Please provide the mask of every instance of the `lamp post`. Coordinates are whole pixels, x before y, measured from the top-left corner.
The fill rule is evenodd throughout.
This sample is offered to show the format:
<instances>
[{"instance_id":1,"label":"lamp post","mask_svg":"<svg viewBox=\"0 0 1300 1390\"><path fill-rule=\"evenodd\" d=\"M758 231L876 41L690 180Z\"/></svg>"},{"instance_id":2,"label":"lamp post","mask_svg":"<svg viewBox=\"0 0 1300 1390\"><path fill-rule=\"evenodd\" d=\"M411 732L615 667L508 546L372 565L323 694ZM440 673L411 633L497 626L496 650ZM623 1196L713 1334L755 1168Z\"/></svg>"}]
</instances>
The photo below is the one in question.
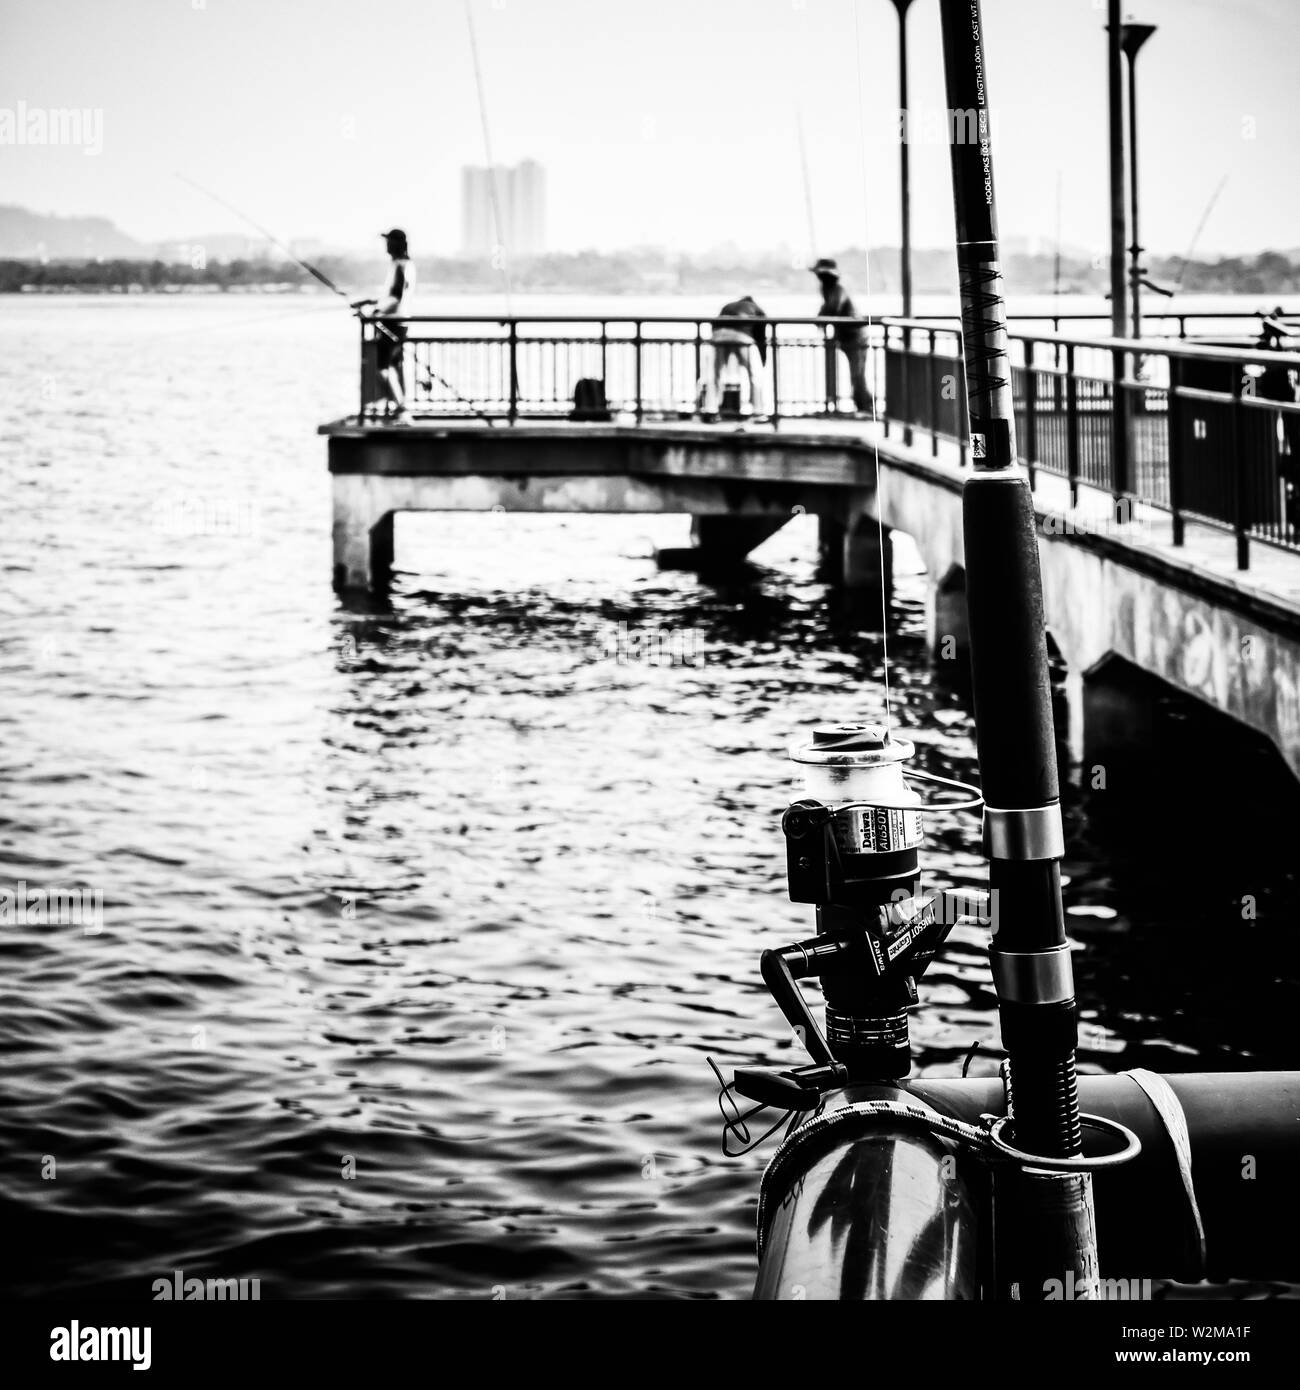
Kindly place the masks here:
<instances>
[{"instance_id":1,"label":"lamp post","mask_svg":"<svg viewBox=\"0 0 1300 1390\"><path fill-rule=\"evenodd\" d=\"M913 314L910 215L910 128L909 111L906 18L912 0L892 0L898 14L899 32L899 74L901 221L900 272L903 319L909 320ZM912 442L910 399L910 356L911 328L903 326L901 373L903 432L904 445Z\"/></svg>"},{"instance_id":2,"label":"lamp post","mask_svg":"<svg viewBox=\"0 0 1300 1390\"><path fill-rule=\"evenodd\" d=\"M1109 163L1111 337L1116 341L1127 336L1125 254L1126 212L1124 201L1125 181L1123 127L1123 63L1121 43L1121 0L1107 0L1107 25L1108 147ZM1128 460L1127 397L1122 385L1126 375L1126 352L1116 347L1112 352L1112 402L1110 434L1113 494L1117 507L1127 488Z\"/></svg>"},{"instance_id":3,"label":"lamp post","mask_svg":"<svg viewBox=\"0 0 1300 1390\"><path fill-rule=\"evenodd\" d=\"M905 318L912 315L912 278L911 273L909 109L906 17L912 0L893 0L899 19L899 91L900 125L901 223L901 263L902 313Z\"/></svg>"},{"instance_id":4,"label":"lamp post","mask_svg":"<svg viewBox=\"0 0 1300 1390\"><path fill-rule=\"evenodd\" d=\"M1132 337L1141 338L1140 292L1143 270L1140 263L1142 249L1139 234L1138 158L1136 90L1136 60L1139 51L1148 38L1155 32L1156 26L1126 22L1120 28L1121 45L1128 62L1128 86L1130 211L1132 239L1129 249L1132 316Z\"/></svg>"},{"instance_id":5,"label":"lamp post","mask_svg":"<svg viewBox=\"0 0 1300 1390\"><path fill-rule=\"evenodd\" d=\"M1126 281L1124 269L1126 218L1124 203L1125 181L1123 127L1123 77L1121 35L1121 0L1108 0L1107 47L1108 121L1110 231L1110 262L1111 336L1118 339L1126 336L1128 329L1126 307Z\"/></svg>"}]
</instances>

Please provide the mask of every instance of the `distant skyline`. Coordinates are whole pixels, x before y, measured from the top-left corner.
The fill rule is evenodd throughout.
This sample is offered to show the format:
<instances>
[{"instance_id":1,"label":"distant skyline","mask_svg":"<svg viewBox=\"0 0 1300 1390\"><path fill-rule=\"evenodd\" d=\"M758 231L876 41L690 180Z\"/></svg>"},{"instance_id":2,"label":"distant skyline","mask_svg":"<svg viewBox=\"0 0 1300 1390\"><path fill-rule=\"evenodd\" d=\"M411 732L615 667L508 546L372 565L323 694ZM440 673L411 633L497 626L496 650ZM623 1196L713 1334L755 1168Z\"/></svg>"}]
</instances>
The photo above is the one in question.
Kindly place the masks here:
<instances>
[{"instance_id":1,"label":"distant skyline","mask_svg":"<svg viewBox=\"0 0 1300 1390\"><path fill-rule=\"evenodd\" d=\"M537 255L547 250L546 221L546 178L544 166L534 159L525 159L516 165L465 165L461 171L461 230L460 251L464 256L491 257L500 241L512 255Z\"/></svg>"},{"instance_id":2,"label":"distant skyline","mask_svg":"<svg viewBox=\"0 0 1300 1390\"><path fill-rule=\"evenodd\" d=\"M103 215L145 242L246 229L172 174L179 170L220 194L281 236L365 250L388 225L407 227L415 254L456 254L461 244L460 167L486 163L462 0L117 0L48 0L29 5L0 0L0 141L12 140L17 110L85 112L77 143L0 144L3 201L62 215ZM897 19L889 0L672 0L612 6L599 0L473 0L494 159L506 165L534 156L547 166L549 245L555 249L789 247L795 259L811 250L796 127L802 113L818 250L898 244ZM1300 112L1292 69L1300 49L1300 4L1293 0L1141 0L1131 17L1159 26L1138 61L1144 243L1156 253L1183 254L1220 179L1229 179L1196 247L1200 257L1300 247ZM1099 250L1107 245L1105 7L1099 0L984 0L1000 214L1005 236L1055 243L1057 170L1062 182L1062 241ZM953 233L946 147L930 135L944 106L936 4L917 0L909 14L914 244L944 246ZM864 78L860 127L855 4Z\"/></svg>"}]
</instances>

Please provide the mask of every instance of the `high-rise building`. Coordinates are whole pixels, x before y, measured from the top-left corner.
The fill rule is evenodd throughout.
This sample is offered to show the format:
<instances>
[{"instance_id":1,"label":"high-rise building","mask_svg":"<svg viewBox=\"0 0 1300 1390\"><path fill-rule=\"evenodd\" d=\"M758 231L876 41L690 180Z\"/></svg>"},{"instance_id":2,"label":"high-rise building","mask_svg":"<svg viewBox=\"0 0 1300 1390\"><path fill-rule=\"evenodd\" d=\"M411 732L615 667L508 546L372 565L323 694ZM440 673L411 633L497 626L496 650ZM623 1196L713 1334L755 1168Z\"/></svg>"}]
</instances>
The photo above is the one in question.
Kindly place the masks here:
<instances>
[{"instance_id":1,"label":"high-rise building","mask_svg":"<svg viewBox=\"0 0 1300 1390\"><path fill-rule=\"evenodd\" d=\"M462 227L461 244L463 254L476 257L489 255L495 240L488 169L480 166L464 166L462 170Z\"/></svg>"},{"instance_id":2,"label":"high-rise building","mask_svg":"<svg viewBox=\"0 0 1300 1390\"><path fill-rule=\"evenodd\" d=\"M526 159L516 166L512 173L510 201L513 249L522 254L539 254L546 249L545 223L546 205L545 170L536 160Z\"/></svg>"},{"instance_id":3,"label":"high-rise building","mask_svg":"<svg viewBox=\"0 0 1300 1390\"><path fill-rule=\"evenodd\" d=\"M462 169L462 251L467 256L490 257L498 241L497 214L500 219L500 239L504 241L507 253L515 255L537 254L545 250L545 171L538 162L528 159L515 166L467 166ZM493 180L496 184L497 211L493 207Z\"/></svg>"}]
</instances>

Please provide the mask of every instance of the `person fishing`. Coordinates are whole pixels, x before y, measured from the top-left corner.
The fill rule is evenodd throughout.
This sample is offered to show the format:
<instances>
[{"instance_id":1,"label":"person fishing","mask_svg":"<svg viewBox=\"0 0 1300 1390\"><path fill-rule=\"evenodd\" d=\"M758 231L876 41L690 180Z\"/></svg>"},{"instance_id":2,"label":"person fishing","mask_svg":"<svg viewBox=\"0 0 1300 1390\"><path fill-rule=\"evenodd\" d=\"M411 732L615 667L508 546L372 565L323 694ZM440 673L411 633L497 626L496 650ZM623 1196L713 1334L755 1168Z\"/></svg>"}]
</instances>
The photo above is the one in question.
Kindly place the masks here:
<instances>
[{"instance_id":1,"label":"person fishing","mask_svg":"<svg viewBox=\"0 0 1300 1390\"><path fill-rule=\"evenodd\" d=\"M874 402L866 379L867 341L865 326L858 324L838 324L833 330L833 341L828 341L827 352L828 382L835 382L835 349L843 353L848 363L855 411L874 416ZM840 280L837 261L822 257L809 269L818 279L823 297L817 317L858 318L855 306ZM837 394L833 389L827 393L833 400Z\"/></svg>"},{"instance_id":2,"label":"person fishing","mask_svg":"<svg viewBox=\"0 0 1300 1390\"><path fill-rule=\"evenodd\" d=\"M404 345L406 334L405 324L399 318L403 302L415 283L415 269L410 259L406 234L403 230L395 228L382 234L392 263L388 276L378 298L354 301L352 307L375 324L375 359L378 378L390 410L399 415L405 413Z\"/></svg>"},{"instance_id":3,"label":"person fishing","mask_svg":"<svg viewBox=\"0 0 1300 1390\"><path fill-rule=\"evenodd\" d=\"M1300 414L1280 411L1281 446L1273 433L1274 446L1277 450L1278 476L1281 485L1284 523L1289 538L1294 538L1300 529ZM1297 396L1294 369L1284 364L1268 364L1255 379L1254 392L1257 398L1290 404L1297 403ZM1261 332L1255 347L1268 352L1284 351L1283 339L1291 332L1282 317L1283 311L1280 306L1261 319Z\"/></svg>"},{"instance_id":4,"label":"person fishing","mask_svg":"<svg viewBox=\"0 0 1300 1390\"><path fill-rule=\"evenodd\" d=\"M712 369L711 380L705 379L700 393L705 414L715 414L722 394L722 376L730 364L736 364L748 380L752 416L758 417L766 415L763 379L767 345L767 316L750 294L724 305L711 328Z\"/></svg>"}]
</instances>

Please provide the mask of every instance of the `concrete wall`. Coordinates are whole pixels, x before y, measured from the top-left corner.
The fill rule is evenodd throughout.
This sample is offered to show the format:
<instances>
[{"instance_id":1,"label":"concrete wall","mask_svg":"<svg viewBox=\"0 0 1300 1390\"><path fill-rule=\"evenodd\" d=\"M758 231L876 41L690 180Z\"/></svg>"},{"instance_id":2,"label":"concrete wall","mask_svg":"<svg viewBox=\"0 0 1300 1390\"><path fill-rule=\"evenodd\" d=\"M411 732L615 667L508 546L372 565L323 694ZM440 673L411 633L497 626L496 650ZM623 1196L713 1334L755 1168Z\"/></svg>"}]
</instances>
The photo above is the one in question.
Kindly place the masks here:
<instances>
[{"instance_id":1,"label":"concrete wall","mask_svg":"<svg viewBox=\"0 0 1300 1390\"><path fill-rule=\"evenodd\" d=\"M513 511L567 513L641 513L688 514L694 517L767 518L782 524L801 511L862 516L869 493L821 484L751 485L733 479L658 477L599 474L527 476L402 475L350 472L333 475L335 583L340 588L369 588L385 558L391 561L391 516L397 511ZM777 528L747 528L753 545ZM707 528L696 537L708 541Z\"/></svg>"},{"instance_id":2,"label":"concrete wall","mask_svg":"<svg viewBox=\"0 0 1300 1390\"><path fill-rule=\"evenodd\" d=\"M1117 558L1120 546L1099 546L1086 532L1040 536L1039 547L1047 625L1071 671L1071 751L1082 752L1081 680L1103 677L1107 660L1118 657L1268 736L1300 778L1300 639L1276 631L1234 609L1232 587L1224 585L1220 599L1179 586L1167 572L1158 575ZM958 596L964 567L960 493L909 470L889 466L882 453L878 508L886 527L903 531L914 539L928 569L931 642L947 633L965 633Z\"/></svg>"},{"instance_id":3,"label":"concrete wall","mask_svg":"<svg viewBox=\"0 0 1300 1390\"><path fill-rule=\"evenodd\" d=\"M1065 541L1045 540L1040 543L1047 618L1071 671L1084 677L1103 676L1106 660L1116 656L1267 735L1296 774L1300 777L1300 641L1279 634L1231 609Z\"/></svg>"}]
</instances>

